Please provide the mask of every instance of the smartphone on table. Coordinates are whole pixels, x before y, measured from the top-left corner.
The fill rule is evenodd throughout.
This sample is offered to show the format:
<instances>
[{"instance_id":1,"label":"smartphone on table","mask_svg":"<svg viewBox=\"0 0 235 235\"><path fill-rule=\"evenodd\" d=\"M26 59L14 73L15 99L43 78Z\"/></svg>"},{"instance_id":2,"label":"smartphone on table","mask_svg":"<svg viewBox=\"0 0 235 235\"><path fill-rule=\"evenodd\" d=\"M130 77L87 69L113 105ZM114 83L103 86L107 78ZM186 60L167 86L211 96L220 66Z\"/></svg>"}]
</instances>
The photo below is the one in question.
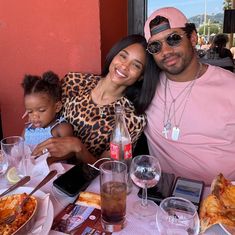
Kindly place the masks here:
<instances>
[{"instance_id":1,"label":"smartphone on table","mask_svg":"<svg viewBox=\"0 0 235 235\"><path fill-rule=\"evenodd\" d=\"M151 188L148 188L147 191L147 199L152 200L159 205L162 200L167 197L171 196L172 190L174 183L175 176L174 174L166 173L162 172L160 179L157 185ZM138 193L138 195L141 199L142 197L142 191L143 189L141 188Z\"/></svg>"},{"instance_id":2,"label":"smartphone on table","mask_svg":"<svg viewBox=\"0 0 235 235\"><path fill-rule=\"evenodd\" d=\"M88 180L84 175L83 168L82 170L82 165L76 165L63 174L59 176L56 180L53 181L53 185L58 189L66 194L71 197L75 196L76 195L81 191L83 191L87 188L91 181L92 180Z\"/></svg>"},{"instance_id":3,"label":"smartphone on table","mask_svg":"<svg viewBox=\"0 0 235 235\"><path fill-rule=\"evenodd\" d=\"M199 211L201 199L203 194L204 186L204 182L202 181L195 180L181 177L177 177L172 193L172 196L181 197L186 199L192 202L196 207L198 211Z\"/></svg>"}]
</instances>

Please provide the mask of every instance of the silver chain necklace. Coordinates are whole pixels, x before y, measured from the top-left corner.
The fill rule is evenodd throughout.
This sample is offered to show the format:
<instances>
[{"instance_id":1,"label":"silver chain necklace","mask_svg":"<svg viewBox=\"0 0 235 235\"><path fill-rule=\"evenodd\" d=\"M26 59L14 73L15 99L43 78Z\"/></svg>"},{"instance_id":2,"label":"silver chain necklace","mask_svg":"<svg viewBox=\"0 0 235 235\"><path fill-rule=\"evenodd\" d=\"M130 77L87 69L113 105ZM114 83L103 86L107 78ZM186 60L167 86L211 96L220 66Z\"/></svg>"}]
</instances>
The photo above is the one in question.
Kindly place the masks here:
<instances>
[{"instance_id":1,"label":"silver chain necklace","mask_svg":"<svg viewBox=\"0 0 235 235\"><path fill-rule=\"evenodd\" d=\"M179 139L180 130L179 126L180 124L186 107L193 87L200 73L202 68L202 64L200 62L199 65L199 69L195 76L195 77L190 83L186 85L180 93L174 98L171 91L170 86L168 83L168 79L166 78L165 86L164 99L164 113L163 126L163 130L162 132L165 138L168 138L168 133L172 130L171 139L175 141ZM170 104L168 112L167 111L167 103L166 105L167 99L167 87L169 90L169 92L172 100ZM176 120L176 114L183 105L183 107L178 122ZM179 103L177 107L176 106L176 101L183 95L182 101ZM172 118L174 122L174 124L173 129L172 126ZM172 109L173 107L173 111L172 113Z\"/></svg>"}]
</instances>

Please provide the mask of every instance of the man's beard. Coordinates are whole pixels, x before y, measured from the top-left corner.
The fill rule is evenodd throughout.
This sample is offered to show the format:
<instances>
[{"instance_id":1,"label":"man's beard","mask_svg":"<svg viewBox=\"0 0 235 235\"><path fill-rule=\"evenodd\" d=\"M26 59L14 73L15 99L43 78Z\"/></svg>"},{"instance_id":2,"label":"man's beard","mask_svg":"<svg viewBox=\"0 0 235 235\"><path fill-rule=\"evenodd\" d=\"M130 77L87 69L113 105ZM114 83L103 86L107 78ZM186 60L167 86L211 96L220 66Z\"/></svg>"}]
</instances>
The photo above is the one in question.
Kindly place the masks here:
<instances>
[{"instance_id":1,"label":"man's beard","mask_svg":"<svg viewBox=\"0 0 235 235\"><path fill-rule=\"evenodd\" d=\"M184 56L180 53L173 53L169 55L165 58L164 58L160 61L155 61L160 69L163 71L172 75L177 75L183 72L188 66L191 62L193 58L194 54L193 50L191 54L190 52L187 56ZM165 66L165 60L171 56L176 56L182 59L179 59L180 63L181 64L176 63L178 64L171 66Z\"/></svg>"}]
</instances>

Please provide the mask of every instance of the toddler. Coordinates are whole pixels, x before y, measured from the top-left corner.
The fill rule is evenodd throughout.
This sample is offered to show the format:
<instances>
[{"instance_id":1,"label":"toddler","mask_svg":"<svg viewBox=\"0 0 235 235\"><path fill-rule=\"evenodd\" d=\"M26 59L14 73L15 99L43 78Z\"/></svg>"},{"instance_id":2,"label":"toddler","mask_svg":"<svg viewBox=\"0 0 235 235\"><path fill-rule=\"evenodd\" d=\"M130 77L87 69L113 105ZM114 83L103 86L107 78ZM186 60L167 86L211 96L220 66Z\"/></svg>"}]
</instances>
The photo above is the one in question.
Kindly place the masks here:
<instances>
[{"instance_id":1,"label":"toddler","mask_svg":"<svg viewBox=\"0 0 235 235\"><path fill-rule=\"evenodd\" d=\"M43 74L42 77L30 75L25 75L22 85L24 92L24 103L26 111L23 117L28 115L29 121L24 130L23 135L25 142L30 148L32 150L40 143L52 137L56 137L73 136L73 130L72 125L57 117L62 107L61 96L62 91L59 78L54 72L48 71ZM45 149L44 153L49 150Z\"/></svg>"}]
</instances>

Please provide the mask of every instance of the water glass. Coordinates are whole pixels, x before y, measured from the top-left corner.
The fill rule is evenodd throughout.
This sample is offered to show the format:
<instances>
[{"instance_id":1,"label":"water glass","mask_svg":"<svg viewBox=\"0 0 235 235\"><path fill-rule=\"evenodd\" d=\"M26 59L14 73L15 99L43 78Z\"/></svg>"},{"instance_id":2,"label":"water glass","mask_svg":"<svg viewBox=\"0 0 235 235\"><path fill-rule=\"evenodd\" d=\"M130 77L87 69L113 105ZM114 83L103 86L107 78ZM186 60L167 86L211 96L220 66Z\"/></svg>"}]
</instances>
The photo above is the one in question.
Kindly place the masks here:
<instances>
[{"instance_id":1,"label":"water glass","mask_svg":"<svg viewBox=\"0 0 235 235\"><path fill-rule=\"evenodd\" d=\"M24 141L22 137L18 136L9 136L11 137L7 137L1 140L1 147L2 153L7 160L8 162L9 168L15 167L19 176L21 178L25 176L25 169L24 164L25 160L24 147Z\"/></svg>"},{"instance_id":2,"label":"water glass","mask_svg":"<svg viewBox=\"0 0 235 235\"><path fill-rule=\"evenodd\" d=\"M2 152L0 149L0 176L3 175L4 175L8 168L8 162L6 157Z\"/></svg>"},{"instance_id":3,"label":"water glass","mask_svg":"<svg viewBox=\"0 0 235 235\"><path fill-rule=\"evenodd\" d=\"M126 215L126 207L127 185L127 167L124 163L117 161L108 161L100 164L100 183L101 205L101 221L103 229L108 232L115 232L119 231L125 227L126 221L125 217Z\"/></svg>"},{"instance_id":4,"label":"water glass","mask_svg":"<svg viewBox=\"0 0 235 235\"><path fill-rule=\"evenodd\" d=\"M200 224L199 219L196 208L189 200L183 198L177 197L168 197L161 202L157 212L156 221L157 227L161 235L195 235L199 234Z\"/></svg>"}]
</instances>

